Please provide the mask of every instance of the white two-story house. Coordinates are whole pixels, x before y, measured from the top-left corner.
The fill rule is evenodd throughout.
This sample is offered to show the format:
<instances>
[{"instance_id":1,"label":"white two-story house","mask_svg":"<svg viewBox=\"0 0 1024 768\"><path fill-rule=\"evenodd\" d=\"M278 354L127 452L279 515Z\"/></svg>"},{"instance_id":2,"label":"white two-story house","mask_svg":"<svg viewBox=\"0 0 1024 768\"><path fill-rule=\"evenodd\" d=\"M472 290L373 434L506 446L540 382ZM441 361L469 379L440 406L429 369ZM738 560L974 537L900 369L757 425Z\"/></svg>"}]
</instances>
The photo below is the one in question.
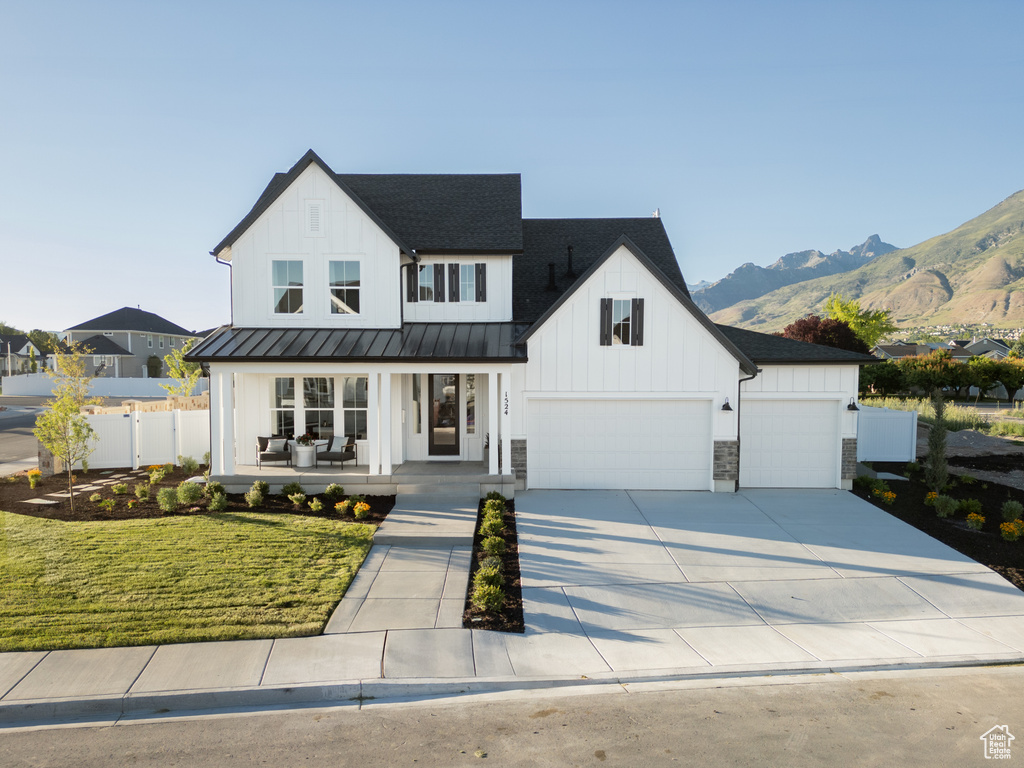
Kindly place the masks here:
<instances>
[{"instance_id":1,"label":"white two-story house","mask_svg":"<svg viewBox=\"0 0 1024 768\"><path fill-rule=\"evenodd\" d=\"M276 174L249 213L211 253L231 268L233 322L202 341L189 356L210 368L213 474L228 477L255 469L257 436L354 436L363 472L386 476L407 461L482 461L491 475L513 467L519 487L732 490L741 487L845 487L852 481L855 461L857 370L872 357L713 324L691 301L661 219L522 219L519 175L339 175L310 150L289 172Z\"/></svg>"}]
</instances>

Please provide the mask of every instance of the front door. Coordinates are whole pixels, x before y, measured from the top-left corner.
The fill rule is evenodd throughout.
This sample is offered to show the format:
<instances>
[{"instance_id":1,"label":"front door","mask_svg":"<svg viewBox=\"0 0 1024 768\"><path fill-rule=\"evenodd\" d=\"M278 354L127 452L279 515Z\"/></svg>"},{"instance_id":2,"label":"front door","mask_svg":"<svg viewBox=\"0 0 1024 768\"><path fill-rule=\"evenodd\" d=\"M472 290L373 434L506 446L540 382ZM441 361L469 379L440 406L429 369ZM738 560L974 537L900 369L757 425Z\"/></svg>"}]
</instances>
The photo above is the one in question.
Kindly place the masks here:
<instances>
[{"instance_id":1,"label":"front door","mask_svg":"<svg viewBox=\"0 0 1024 768\"><path fill-rule=\"evenodd\" d=\"M429 456L458 456L460 452L459 445L458 374L429 374Z\"/></svg>"}]
</instances>

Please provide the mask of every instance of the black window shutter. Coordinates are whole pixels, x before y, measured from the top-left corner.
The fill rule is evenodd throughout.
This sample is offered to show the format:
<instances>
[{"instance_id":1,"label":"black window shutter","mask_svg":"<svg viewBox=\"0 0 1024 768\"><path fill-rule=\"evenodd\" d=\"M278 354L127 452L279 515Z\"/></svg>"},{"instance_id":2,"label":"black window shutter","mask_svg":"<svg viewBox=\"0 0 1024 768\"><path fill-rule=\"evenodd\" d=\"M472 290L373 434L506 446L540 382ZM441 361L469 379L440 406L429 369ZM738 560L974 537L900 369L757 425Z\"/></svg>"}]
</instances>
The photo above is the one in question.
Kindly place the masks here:
<instances>
[{"instance_id":1,"label":"black window shutter","mask_svg":"<svg viewBox=\"0 0 1024 768\"><path fill-rule=\"evenodd\" d=\"M418 301L418 264L412 263L406 268L407 282L407 302L414 303Z\"/></svg>"},{"instance_id":2,"label":"black window shutter","mask_svg":"<svg viewBox=\"0 0 1024 768\"><path fill-rule=\"evenodd\" d=\"M445 302L444 285L444 264L435 264L433 269L434 279L434 302Z\"/></svg>"},{"instance_id":3,"label":"black window shutter","mask_svg":"<svg viewBox=\"0 0 1024 768\"><path fill-rule=\"evenodd\" d=\"M600 301L600 346L612 346L612 323L613 301L609 298L602 298Z\"/></svg>"},{"instance_id":4,"label":"black window shutter","mask_svg":"<svg viewBox=\"0 0 1024 768\"><path fill-rule=\"evenodd\" d=\"M486 263L477 263L475 266L476 298L477 302L486 302Z\"/></svg>"},{"instance_id":5,"label":"black window shutter","mask_svg":"<svg viewBox=\"0 0 1024 768\"><path fill-rule=\"evenodd\" d=\"M643 345L644 315L644 298L632 299L631 306L631 317L632 323L633 345L638 346Z\"/></svg>"},{"instance_id":6,"label":"black window shutter","mask_svg":"<svg viewBox=\"0 0 1024 768\"><path fill-rule=\"evenodd\" d=\"M450 302L460 302L460 265L457 263L450 263L448 267L449 297Z\"/></svg>"}]
</instances>

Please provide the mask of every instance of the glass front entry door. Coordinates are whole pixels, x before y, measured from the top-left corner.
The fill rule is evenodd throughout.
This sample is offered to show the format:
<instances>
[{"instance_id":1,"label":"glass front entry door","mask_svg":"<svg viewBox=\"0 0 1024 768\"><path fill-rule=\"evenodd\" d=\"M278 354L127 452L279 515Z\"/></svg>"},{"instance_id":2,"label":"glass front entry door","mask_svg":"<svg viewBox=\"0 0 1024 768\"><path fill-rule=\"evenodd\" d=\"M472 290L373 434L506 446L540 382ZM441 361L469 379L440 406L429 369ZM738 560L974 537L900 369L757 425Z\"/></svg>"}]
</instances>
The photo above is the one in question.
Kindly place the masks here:
<instances>
[{"instance_id":1,"label":"glass front entry door","mask_svg":"<svg viewBox=\"0 0 1024 768\"><path fill-rule=\"evenodd\" d=\"M429 379L429 455L434 456L456 456L460 454L459 441L458 374L430 374Z\"/></svg>"}]
</instances>

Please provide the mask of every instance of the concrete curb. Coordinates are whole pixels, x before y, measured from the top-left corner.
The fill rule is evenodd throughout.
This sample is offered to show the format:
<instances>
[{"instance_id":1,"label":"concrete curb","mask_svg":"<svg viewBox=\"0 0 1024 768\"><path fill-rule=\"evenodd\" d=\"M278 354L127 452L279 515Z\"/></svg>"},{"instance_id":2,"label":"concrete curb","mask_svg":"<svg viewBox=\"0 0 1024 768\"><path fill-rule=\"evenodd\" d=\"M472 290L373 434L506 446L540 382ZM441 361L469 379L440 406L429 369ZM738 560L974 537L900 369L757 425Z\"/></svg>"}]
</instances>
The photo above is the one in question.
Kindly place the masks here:
<instances>
[{"instance_id":1,"label":"concrete curb","mask_svg":"<svg viewBox=\"0 0 1024 768\"><path fill-rule=\"evenodd\" d=\"M50 724L156 718L185 714L213 714L220 711L301 708L305 707L359 705L372 701L379 703L453 696L547 690L552 693L570 688L615 686L628 692L630 686L682 683L725 684L729 681L764 679L764 684L771 684L785 677L796 678L828 674L847 674L871 672L901 672L1024 664L1024 654L1000 656L966 656L927 661L918 659L894 660L886 663L840 664L825 662L797 666L779 663L743 666L646 671L623 673L609 672L583 676L510 677L452 679L438 678L375 679L293 685L157 692L87 697L0 702L0 729Z\"/></svg>"}]
</instances>

